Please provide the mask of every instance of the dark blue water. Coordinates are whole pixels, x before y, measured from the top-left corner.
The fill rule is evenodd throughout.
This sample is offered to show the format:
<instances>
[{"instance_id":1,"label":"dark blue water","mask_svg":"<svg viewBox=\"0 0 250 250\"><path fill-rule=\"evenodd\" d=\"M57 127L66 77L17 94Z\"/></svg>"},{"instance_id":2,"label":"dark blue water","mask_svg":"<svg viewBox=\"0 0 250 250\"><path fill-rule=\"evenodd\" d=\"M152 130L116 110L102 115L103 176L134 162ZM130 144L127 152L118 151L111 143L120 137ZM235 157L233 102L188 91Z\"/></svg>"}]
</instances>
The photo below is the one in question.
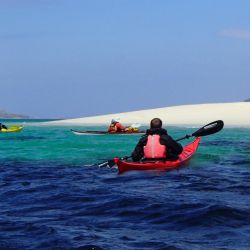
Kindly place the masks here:
<instances>
[{"instance_id":1,"label":"dark blue water","mask_svg":"<svg viewBox=\"0 0 250 250\"><path fill-rule=\"evenodd\" d=\"M196 155L188 165L178 170L166 172L128 172L118 176L116 168L99 168L95 165L90 166L90 161L95 162L101 157L128 153L137 141L137 137L126 139L122 136L115 138L78 137L70 134L64 136L65 128L58 128L59 132L55 137L49 137L56 128L52 128L46 133L38 133L36 127L30 127L22 134L1 138L0 182L0 249L161 249L250 249L250 131L246 129L228 129L215 136L204 137ZM126 140L128 144L122 149L103 150L103 139L107 148ZM173 133L177 135L182 134L182 129L173 129ZM102 154L96 151L96 157L93 156L98 147L102 148ZM69 150L75 153L68 153L63 149L68 145ZM15 147L16 153L5 152ZM86 160L88 155L92 156L91 160ZM65 146L64 140L68 141ZM90 150L91 144L94 149Z\"/></svg>"}]
</instances>

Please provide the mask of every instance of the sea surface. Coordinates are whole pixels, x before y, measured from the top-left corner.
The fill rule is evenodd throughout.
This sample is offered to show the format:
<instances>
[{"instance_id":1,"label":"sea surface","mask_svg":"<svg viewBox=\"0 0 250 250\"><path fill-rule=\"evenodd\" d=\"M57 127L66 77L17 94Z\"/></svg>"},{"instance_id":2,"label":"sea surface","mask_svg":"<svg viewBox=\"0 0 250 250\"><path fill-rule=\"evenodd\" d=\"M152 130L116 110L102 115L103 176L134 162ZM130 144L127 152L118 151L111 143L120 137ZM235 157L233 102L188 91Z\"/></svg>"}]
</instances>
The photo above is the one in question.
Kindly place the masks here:
<instances>
[{"instance_id":1,"label":"sea surface","mask_svg":"<svg viewBox=\"0 0 250 250\"><path fill-rule=\"evenodd\" d=\"M113 157L130 155L140 136L136 135L104 135L78 136L71 133L70 128L85 130L104 130L106 127L55 126L45 125L37 121L16 120L4 122L9 126L13 124L25 126L21 133L0 133L0 249L64 249L93 250L108 249L114 250L147 249L168 250L187 249L195 250L206 249L250 249L250 129L224 129L216 134L203 137L196 154L186 166L177 170L156 172L133 171L118 175L117 168L99 167L97 164ZM194 131L198 128L185 128L169 127L167 132L176 139ZM191 140L183 140L183 146Z\"/></svg>"}]
</instances>

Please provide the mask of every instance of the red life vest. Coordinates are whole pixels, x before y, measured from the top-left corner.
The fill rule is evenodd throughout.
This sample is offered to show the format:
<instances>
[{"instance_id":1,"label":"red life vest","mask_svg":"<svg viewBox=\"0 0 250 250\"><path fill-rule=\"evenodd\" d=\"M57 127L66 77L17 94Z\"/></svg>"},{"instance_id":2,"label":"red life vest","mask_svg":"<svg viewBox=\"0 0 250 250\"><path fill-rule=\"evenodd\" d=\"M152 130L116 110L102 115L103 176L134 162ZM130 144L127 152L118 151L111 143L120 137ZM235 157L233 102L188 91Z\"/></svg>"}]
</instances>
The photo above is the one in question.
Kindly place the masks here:
<instances>
[{"instance_id":1,"label":"red life vest","mask_svg":"<svg viewBox=\"0 0 250 250\"><path fill-rule=\"evenodd\" d=\"M109 132L121 132L125 130L126 129L121 123L117 122L118 123L113 123L109 126L108 131Z\"/></svg>"},{"instance_id":2,"label":"red life vest","mask_svg":"<svg viewBox=\"0 0 250 250\"><path fill-rule=\"evenodd\" d=\"M149 135L147 140L147 144L144 147L144 157L149 159L160 158L166 158L167 154L166 155L167 150L166 146L161 144L160 143L160 135L156 135L156 134L154 135Z\"/></svg>"}]
</instances>

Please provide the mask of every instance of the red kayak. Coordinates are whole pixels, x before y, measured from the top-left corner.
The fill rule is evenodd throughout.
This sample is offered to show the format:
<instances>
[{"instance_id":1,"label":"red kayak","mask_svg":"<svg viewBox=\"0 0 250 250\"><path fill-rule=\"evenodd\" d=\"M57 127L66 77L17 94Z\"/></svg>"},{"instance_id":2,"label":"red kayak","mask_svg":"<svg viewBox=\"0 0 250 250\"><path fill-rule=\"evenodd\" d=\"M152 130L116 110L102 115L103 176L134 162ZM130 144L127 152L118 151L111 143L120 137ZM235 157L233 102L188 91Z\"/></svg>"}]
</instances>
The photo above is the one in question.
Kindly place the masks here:
<instances>
[{"instance_id":1,"label":"red kayak","mask_svg":"<svg viewBox=\"0 0 250 250\"><path fill-rule=\"evenodd\" d=\"M194 140L194 141L184 147L183 151L179 156L177 160L171 161L165 161L145 162L130 162L122 160L118 158L114 158L114 161L118 167L120 173L123 172L133 170L168 170L177 168L182 165L192 157L195 153L199 145L200 139L202 138L198 137Z\"/></svg>"}]
</instances>

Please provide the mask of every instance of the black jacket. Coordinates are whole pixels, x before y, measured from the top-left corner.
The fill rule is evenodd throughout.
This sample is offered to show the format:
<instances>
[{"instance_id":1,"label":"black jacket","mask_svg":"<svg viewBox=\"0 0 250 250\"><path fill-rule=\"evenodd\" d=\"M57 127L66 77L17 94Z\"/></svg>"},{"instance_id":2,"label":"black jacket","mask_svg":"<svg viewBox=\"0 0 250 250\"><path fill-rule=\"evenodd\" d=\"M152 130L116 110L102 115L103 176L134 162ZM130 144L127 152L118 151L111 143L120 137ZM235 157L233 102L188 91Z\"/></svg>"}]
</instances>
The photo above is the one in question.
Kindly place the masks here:
<instances>
[{"instance_id":1,"label":"black jacket","mask_svg":"<svg viewBox=\"0 0 250 250\"><path fill-rule=\"evenodd\" d=\"M145 135L142 136L135 148L132 154L132 157L133 161L137 161L141 160L144 156L144 147L147 143L148 134L149 135L157 134L160 135L160 144L165 145L167 148L168 149L167 154L167 159L176 159L178 155L182 152L183 148L182 148L181 144L177 143L172 137L168 135L166 130L161 128L158 128L154 129L149 129L147 130Z\"/></svg>"},{"instance_id":2,"label":"black jacket","mask_svg":"<svg viewBox=\"0 0 250 250\"><path fill-rule=\"evenodd\" d=\"M0 123L0 131L2 128L7 129L7 128L4 124Z\"/></svg>"}]
</instances>

